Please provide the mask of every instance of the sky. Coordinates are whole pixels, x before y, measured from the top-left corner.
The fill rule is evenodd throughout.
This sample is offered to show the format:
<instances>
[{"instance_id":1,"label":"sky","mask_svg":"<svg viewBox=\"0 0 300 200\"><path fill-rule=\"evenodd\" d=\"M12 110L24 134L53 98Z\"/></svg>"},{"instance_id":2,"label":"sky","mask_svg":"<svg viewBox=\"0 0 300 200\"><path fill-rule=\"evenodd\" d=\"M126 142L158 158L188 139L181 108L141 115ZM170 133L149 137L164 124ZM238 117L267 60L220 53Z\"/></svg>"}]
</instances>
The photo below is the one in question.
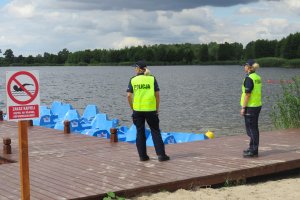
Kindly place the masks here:
<instances>
[{"instance_id":1,"label":"sky","mask_svg":"<svg viewBox=\"0 0 300 200\"><path fill-rule=\"evenodd\" d=\"M234 42L242 43L245 47L247 43L260 39L279 40L294 32L300 32L300 0L0 0L0 48L3 54L6 49L12 49L15 56L42 55L46 52L56 54L66 47L71 52L89 49L119 49L132 46L162 44L178 44L187 43L200 44Z\"/></svg>"}]
</instances>

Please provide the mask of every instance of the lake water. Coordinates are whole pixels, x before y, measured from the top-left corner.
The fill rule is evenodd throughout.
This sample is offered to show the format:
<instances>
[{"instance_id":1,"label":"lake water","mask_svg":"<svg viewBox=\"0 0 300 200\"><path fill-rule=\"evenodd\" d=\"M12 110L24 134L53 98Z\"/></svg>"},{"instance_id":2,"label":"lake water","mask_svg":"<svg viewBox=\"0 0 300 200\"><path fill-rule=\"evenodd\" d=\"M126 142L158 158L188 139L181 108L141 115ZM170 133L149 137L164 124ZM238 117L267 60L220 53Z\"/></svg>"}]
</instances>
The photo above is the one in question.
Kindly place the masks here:
<instances>
[{"instance_id":1,"label":"lake water","mask_svg":"<svg viewBox=\"0 0 300 200\"><path fill-rule=\"evenodd\" d=\"M208 130L214 131L217 136L226 135L245 134L243 118L239 115L240 109L240 97L242 80L244 76L243 67L239 66L153 66L149 68L156 77L161 90L160 126L163 132L205 132ZM42 104L50 105L55 99L70 104L82 114L85 107L89 104L96 104L102 112L108 114L109 118L118 118L121 125L131 126L131 113L127 101L126 91L129 80L134 74L134 69L129 66L103 66L99 67L29 67L25 68L15 67L1 67L0 94L0 109L6 111L5 71L33 70L39 70L40 82L40 95ZM288 80L295 75L300 73L300 69L268 68L262 68L257 72L263 77L263 107L261 113L259 126L261 131L265 131L273 129L269 115L275 96L281 89L277 81L281 79ZM273 83L267 83L269 79Z\"/></svg>"}]
</instances>

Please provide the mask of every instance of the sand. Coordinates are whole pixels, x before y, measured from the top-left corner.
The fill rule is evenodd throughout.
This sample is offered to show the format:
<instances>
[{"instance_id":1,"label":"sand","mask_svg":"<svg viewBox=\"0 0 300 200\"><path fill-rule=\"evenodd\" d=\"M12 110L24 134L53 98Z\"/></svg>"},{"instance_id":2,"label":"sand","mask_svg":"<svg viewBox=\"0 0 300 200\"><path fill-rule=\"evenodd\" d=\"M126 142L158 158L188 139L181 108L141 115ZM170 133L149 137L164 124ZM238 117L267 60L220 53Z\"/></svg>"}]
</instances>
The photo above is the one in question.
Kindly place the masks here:
<instances>
[{"instance_id":1,"label":"sand","mask_svg":"<svg viewBox=\"0 0 300 200\"><path fill-rule=\"evenodd\" d=\"M300 200L300 174L291 177L286 178L279 180L272 180L261 183L249 184L237 186L229 187L224 187L216 189L208 188L199 188L193 191L191 191L180 189L173 193L167 192L163 192L152 194L145 194L131 199L136 200Z\"/></svg>"}]
</instances>

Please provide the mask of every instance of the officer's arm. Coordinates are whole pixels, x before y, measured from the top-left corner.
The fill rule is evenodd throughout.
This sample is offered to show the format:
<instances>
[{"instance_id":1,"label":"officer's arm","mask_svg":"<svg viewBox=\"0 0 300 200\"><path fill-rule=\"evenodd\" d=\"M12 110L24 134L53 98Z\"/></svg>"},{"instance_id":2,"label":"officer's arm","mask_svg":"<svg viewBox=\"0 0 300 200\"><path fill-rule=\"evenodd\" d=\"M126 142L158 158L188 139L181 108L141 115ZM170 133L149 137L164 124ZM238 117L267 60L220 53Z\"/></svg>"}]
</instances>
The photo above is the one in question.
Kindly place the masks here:
<instances>
[{"instance_id":1,"label":"officer's arm","mask_svg":"<svg viewBox=\"0 0 300 200\"><path fill-rule=\"evenodd\" d=\"M243 108L247 107L249 99L250 99L251 93L246 93L245 96L243 104L242 108L243 106Z\"/></svg>"},{"instance_id":2,"label":"officer's arm","mask_svg":"<svg viewBox=\"0 0 300 200\"><path fill-rule=\"evenodd\" d=\"M249 99L250 99L251 93L246 93L245 96L244 100L240 113L241 115L245 115L245 108L247 107Z\"/></svg>"},{"instance_id":3,"label":"officer's arm","mask_svg":"<svg viewBox=\"0 0 300 200\"><path fill-rule=\"evenodd\" d=\"M159 91L157 91L155 92L156 102L156 111L159 112L159 110L160 98Z\"/></svg>"},{"instance_id":4,"label":"officer's arm","mask_svg":"<svg viewBox=\"0 0 300 200\"><path fill-rule=\"evenodd\" d=\"M133 111L133 104L132 97L132 93L128 92L127 91L127 96L128 102L130 106L130 107Z\"/></svg>"}]
</instances>

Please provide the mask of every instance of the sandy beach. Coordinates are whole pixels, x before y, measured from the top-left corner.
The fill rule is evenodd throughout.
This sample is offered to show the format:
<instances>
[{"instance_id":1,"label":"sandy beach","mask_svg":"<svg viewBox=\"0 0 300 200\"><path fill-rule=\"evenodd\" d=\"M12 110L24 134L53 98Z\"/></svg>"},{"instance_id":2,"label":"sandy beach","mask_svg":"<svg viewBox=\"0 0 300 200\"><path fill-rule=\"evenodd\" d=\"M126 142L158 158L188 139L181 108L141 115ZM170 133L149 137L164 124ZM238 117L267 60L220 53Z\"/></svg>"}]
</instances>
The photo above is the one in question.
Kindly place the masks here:
<instances>
[{"instance_id":1,"label":"sandy beach","mask_svg":"<svg viewBox=\"0 0 300 200\"><path fill-rule=\"evenodd\" d=\"M193 191L190 191L181 189L176 191L172 193L168 192L163 192L152 194L144 194L137 197L133 198L133 200L224 200L222 199L231 200L283 200L296 200L300 199L300 171L298 174L288 177L283 178L279 180L271 180L263 182L242 185L230 187L224 187L215 189L211 188L197 188Z\"/></svg>"}]
</instances>

